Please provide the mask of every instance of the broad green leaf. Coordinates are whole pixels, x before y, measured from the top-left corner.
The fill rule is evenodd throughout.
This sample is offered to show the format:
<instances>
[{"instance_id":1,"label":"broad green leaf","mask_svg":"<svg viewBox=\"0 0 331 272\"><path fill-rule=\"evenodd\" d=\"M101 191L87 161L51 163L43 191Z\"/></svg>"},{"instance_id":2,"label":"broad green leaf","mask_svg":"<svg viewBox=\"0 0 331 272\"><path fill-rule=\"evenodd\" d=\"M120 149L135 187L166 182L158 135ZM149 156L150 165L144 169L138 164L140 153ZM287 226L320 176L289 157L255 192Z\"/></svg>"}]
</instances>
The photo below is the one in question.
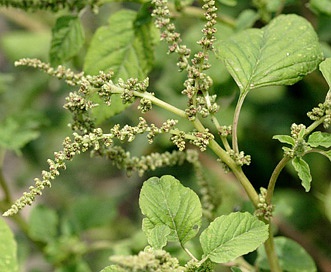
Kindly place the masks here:
<instances>
[{"instance_id":1,"label":"broad green leaf","mask_svg":"<svg viewBox=\"0 0 331 272\"><path fill-rule=\"evenodd\" d=\"M292 160L292 164L298 175L301 181L302 186L305 188L306 192L307 192L310 190L312 178L310 172L309 164L300 157L296 157Z\"/></svg>"},{"instance_id":2,"label":"broad green leaf","mask_svg":"<svg viewBox=\"0 0 331 272\"><path fill-rule=\"evenodd\" d=\"M12 232L6 223L1 217L0 219L0 271L7 272L14 272L18 271L17 249L16 240L15 242L14 236Z\"/></svg>"},{"instance_id":3,"label":"broad green leaf","mask_svg":"<svg viewBox=\"0 0 331 272\"><path fill-rule=\"evenodd\" d=\"M311 134L308 139L308 144L313 147L317 147L320 146L327 147L325 148L331 147L331 134L329 133L317 131Z\"/></svg>"},{"instance_id":4,"label":"broad green leaf","mask_svg":"<svg viewBox=\"0 0 331 272\"><path fill-rule=\"evenodd\" d=\"M310 23L302 17L293 14L291 15L281 15L272 20L269 24L261 29L249 29L239 33L216 45L217 50L217 54L224 62L228 70L241 90L246 92L257 87L275 85L290 85L295 83L317 68L323 57L316 33Z\"/></svg>"},{"instance_id":5,"label":"broad green leaf","mask_svg":"<svg viewBox=\"0 0 331 272\"><path fill-rule=\"evenodd\" d=\"M85 39L84 29L81 24L80 20L77 16L67 15L58 18L54 27L52 30L52 39L50 51L50 60L53 65L57 65L62 63L68 60L76 55L82 47L84 43Z\"/></svg>"},{"instance_id":6,"label":"broad green leaf","mask_svg":"<svg viewBox=\"0 0 331 272\"><path fill-rule=\"evenodd\" d=\"M231 271L234 272L242 272L242 270L238 267L231 267Z\"/></svg>"},{"instance_id":7,"label":"broad green leaf","mask_svg":"<svg viewBox=\"0 0 331 272\"><path fill-rule=\"evenodd\" d=\"M276 135L271 139L275 139L281 142L281 143L285 143L290 145L293 146L295 145L295 141L291 136L287 135Z\"/></svg>"},{"instance_id":8,"label":"broad green leaf","mask_svg":"<svg viewBox=\"0 0 331 272\"><path fill-rule=\"evenodd\" d=\"M58 217L55 211L44 206L39 205L34 207L30 215L29 220L29 234L34 240L40 241L47 242L54 239L57 233L58 221Z\"/></svg>"},{"instance_id":9,"label":"broad green leaf","mask_svg":"<svg viewBox=\"0 0 331 272\"><path fill-rule=\"evenodd\" d=\"M201 225L202 210L198 195L190 189L185 187L176 179L169 175L167 175L160 178L154 177L145 181L140 194L139 203L141 211L145 215L144 224L144 231L149 240L153 239L150 234L156 231L153 229L163 225L167 226L170 230L170 232L168 240L173 240L178 241L182 244L188 241L196 235Z\"/></svg>"},{"instance_id":10,"label":"broad green leaf","mask_svg":"<svg viewBox=\"0 0 331 272\"><path fill-rule=\"evenodd\" d=\"M309 5L310 8L314 11L318 13L323 14L330 16L331 16L331 0L310 0Z\"/></svg>"},{"instance_id":11,"label":"broad green leaf","mask_svg":"<svg viewBox=\"0 0 331 272\"><path fill-rule=\"evenodd\" d=\"M277 237L274 238L276 253L278 256L280 265L283 270L289 272L313 272L317 271L316 267L313 260L310 256L299 244L292 240L288 238L284 237ZM266 270L270 270L269 266L264 247L261 246L258 250L257 266L261 269Z\"/></svg>"},{"instance_id":12,"label":"broad green leaf","mask_svg":"<svg viewBox=\"0 0 331 272\"><path fill-rule=\"evenodd\" d=\"M331 58L327 58L322 62L320 63L319 68L323 75L323 76L327 82L330 88L331 88Z\"/></svg>"},{"instance_id":13,"label":"broad green leaf","mask_svg":"<svg viewBox=\"0 0 331 272\"><path fill-rule=\"evenodd\" d=\"M255 250L268 238L268 226L254 216L248 213L235 212L228 215L224 215L217 218L209 225L207 229L203 231L200 237L200 242L204 253L204 257L208 258L212 261L218 263L223 263L228 262L242 255Z\"/></svg>"},{"instance_id":14,"label":"broad green leaf","mask_svg":"<svg viewBox=\"0 0 331 272\"><path fill-rule=\"evenodd\" d=\"M143 18L143 13L138 13L131 10L122 10L112 15L109 19L109 25L101 27L97 30L93 37L86 56L84 64L84 71L88 74L97 74L101 71L109 72L110 70L114 72L113 81L121 78L125 80L129 78L137 78L141 80L145 79L151 68L154 60L154 45L156 41L157 32L153 24L147 18ZM94 108L92 111L98 122L99 123L125 109L129 104L123 105L119 95L112 95L112 105L109 107L101 102L99 107Z\"/></svg>"},{"instance_id":15,"label":"broad green leaf","mask_svg":"<svg viewBox=\"0 0 331 272\"><path fill-rule=\"evenodd\" d=\"M147 234L148 243L155 249L162 249L167 244L168 236L171 232L170 228L166 225L158 225L154 226L152 222L144 217L142 227L143 231Z\"/></svg>"}]
</instances>

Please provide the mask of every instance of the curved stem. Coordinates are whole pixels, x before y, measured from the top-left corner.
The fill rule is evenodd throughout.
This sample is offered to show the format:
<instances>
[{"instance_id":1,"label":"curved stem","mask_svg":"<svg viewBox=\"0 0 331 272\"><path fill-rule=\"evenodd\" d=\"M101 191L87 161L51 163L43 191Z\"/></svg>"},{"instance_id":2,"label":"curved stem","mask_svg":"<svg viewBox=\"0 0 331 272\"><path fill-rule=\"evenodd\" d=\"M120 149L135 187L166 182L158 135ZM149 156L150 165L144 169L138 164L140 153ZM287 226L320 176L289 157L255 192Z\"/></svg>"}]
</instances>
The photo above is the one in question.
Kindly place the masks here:
<instances>
[{"instance_id":1,"label":"curved stem","mask_svg":"<svg viewBox=\"0 0 331 272\"><path fill-rule=\"evenodd\" d=\"M256 208L259 202L259 198L257 193L253 186L246 176L242 170L242 168L236 164L226 151L220 147L218 143L214 140L210 140L209 146L218 157L227 165L228 165L245 190L248 196Z\"/></svg>"},{"instance_id":2,"label":"curved stem","mask_svg":"<svg viewBox=\"0 0 331 272\"><path fill-rule=\"evenodd\" d=\"M241 109L245 98L248 92L249 91L243 91L241 92L235 109L233 121L232 130L232 143L233 149L235 153L239 153L238 141L237 130L239 119Z\"/></svg>"},{"instance_id":3,"label":"curved stem","mask_svg":"<svg viewBox=\"0 0 331 272\"><path fill-rule=\"evenodd\" d=\"M326 116L323 116L323 117L318 120L317 120L311 124L307 129L306 127L305 134L306 135L308 135L316 128L321 124L323 123L326 118Z\"/></svg>"},{"instance_id":4,"label":"curved stem","mask_svg":"<svg viewBox=\"0 0 331 272\"><path fill-rule=\"evenodd\" d=\"M271 204L271 201L273 194L276 182L280 173L282 170L291 159L288 157L283 157L282 159L275 168L270 178L268 186L266 198L266 202L267 204Z\"/></svg>"}]
</instances>

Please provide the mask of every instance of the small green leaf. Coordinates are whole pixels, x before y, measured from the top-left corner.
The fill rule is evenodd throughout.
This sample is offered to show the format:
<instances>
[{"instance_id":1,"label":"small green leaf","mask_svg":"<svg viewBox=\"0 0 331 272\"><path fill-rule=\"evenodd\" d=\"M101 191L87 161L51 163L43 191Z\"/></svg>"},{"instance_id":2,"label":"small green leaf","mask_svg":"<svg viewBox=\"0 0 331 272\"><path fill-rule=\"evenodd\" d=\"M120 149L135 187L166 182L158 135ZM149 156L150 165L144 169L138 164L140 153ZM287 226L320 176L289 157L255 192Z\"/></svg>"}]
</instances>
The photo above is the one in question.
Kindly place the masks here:
<instances>
[{"instance_id":1,"label":"small green leaf","mask_svg":"<svg viewBox=\"0 0 331 272\"><path fill-rule=\"evenodd\" d=\"M29 235L34 239L38 241L47 242L54 239L57 233L58 221L58 217L55 211L44 206L39 205L34 207L30 215L29 220Z\"/></svg>"},{"instance_id":2,"label":"small green leaf","mask_svg":"<svg viewBox=\"0 0 331 272\"><path fill-rule=\"evenodd\" d=\"M323 76L327 82L330 88L331 88L331 58L327 58L322 62L321 62L319 66L319 70L322 72Z\"/></svg>"},{"instance_id":3,"label":"small green leaf","mask_svg":"<svg viewBox=\"0 0 331 272\"><path fill-rule=\"evenodd\" d=\"M200 237L200 242L204 253L204 257L210 258L211 261L218 263L223 263L228 262L238 257L255 250L268 238L268 226L254 216L248 213L235 212L228 215L224 215L217 218L209 225L207 229L203 231Z\"/></svg>"},{"instance_id":4,"label":"small green leaf","mask_svg":"<svg viewBox=\"0 0 331 272\"><path fill-rule=\"evenodd\" d=\"M166 225L158 225L154 226L152 222L148 219L144 217L143 222L142 229L146 234L148 241L149 245L155 249L161 249L165 246L166 246L168 240L168 236L171 232L170 228Z\"/></svg>"},{"instance_id":5,"label":"small green leaf","mask_svg":"<svg viewBox=\"0 0 331 272\"><path fill-rule=\"evenodd\" d=\"M325 148L331 147L331 134L329 133L317 131L311 134L308 139L308 144L312 147L316 147L320 146L327 147Z\"/></svg>"},{"instance_id":6,"label":"small green leaf","mask_svg":"<svg viewBox=\"0 0 331 272\"><path fill-rule=\"evenodd\" d=\"M50 51L50 60L53 65L57 65L62 63L68 60L76 55L82 47L84 43L85 39L84 29L81 24L80 20L77 16L67 15L58 18L54 27L52 30L52 39Z\"/></svg>"},{"instance_id":7,"label":"small green leaf","mask_svg":"<svg viewBox=\"0 0 331 272\"><path fill-rule=\"evenodd\" d=\"M259 16L257 12L253 10L249 9L245 9L244 11L240 13L236 21L236 31L240 31L246 29L247 29L253 26L255 22L259 19Z\"/></svg>"},{"instance_id":8,"label":"small green leaf","mask_svg":"<svg viewBox=\"0 0 331 272\"><path fill-rule=\"evenodd\" d=\"M171 230L167 240L173 240L178 241L182 244L188 241L196 235L201 225L202 210L198 195L190 189L185 187L176 179L169 175L167 175L160 178L154 177L145 181L140 193L139 204L142 212L146 217L144 220L144 231L149 240L153 240L153 244L163 244L163 241L160 243L152 239L156 231L154 228L158 228L160 231L160 225L166 226ZM163 229L163 233L167 233L167 229Z\"/></svg>"},{"instance_id":9,"label":"small green leaf","mask_svg":"<svg viewBox=\"0 0 331 272\"><path fill-rule=\"evenodd\" d=\"M292 160L292 164L294 168L298 174L299 177L302 182L301 184L305 189L307 193L310 190L312 178L310 172L309 164L300 157L296 157Z\"/></svg>"},{"instance_id":10,"label":"small green leaf","mask_svg":"<svg viewBox=\"0 0 331 272\"><path fill-rule=\"evenodd\" d=\"M291 136L287 135L276 135L271 139L275 139L280 141L281 143L285 143L290 145L293 146L295 145L295 141Z\"/></svg>"},{"instance_id":11,"label":"small green leaf","mask_svg":"<svg viewBox=\"0 0 331 272\"><path fill-rule=\"evenodd\" d=\"M217 54L224 62L229 72L235 80L241 91L247 91L258 87L274 85L290 85L295 83L314 70L321 61L323 56L316 33L310 23L302 17L293 14L291 15L281 15L272 20L268 25L261 29L249 29L239 33L231 37L225 41L221 41L217 46Z\"/></svg>"},{"instance_id":12,"label":"small green leaf","mask_svg":"<svg viewBox=\"0 0 331 272\"><path fill-rule=\"evenodd\" d=\"M6 223L1 217L0 219L0 271L7 272L14 272L18 271L17 249L17 245L12 232Z\"/></svg>"},{"instance_id":13,"label":"small green leaf","mask_svg":"<svg viewBox=\"0 0 331 272\"><path fill-rule=\"evenodd\" d=\"M309 255L299 244L288 238L284 237L275 237L274 240L276 250L281 268L285 271L290 272L313 272L317 271L316 267L313 260ZM270 270L269 266L264 247L261 246L258 250L257 266L261 269L266 270Z\"/></svg>"},{"instance_id":14,"label":"small green leaf","mask_svg":"<svg viewBox=\"0 0 331 272\"><path fill-rule=\"evenodd\" d=\"M137 78L141 80L145 79L151 68L154 61L154 47L156 40L157 32L153 24L149 18L142 16L148 16L142 11L138 13L131 10L122 10L112 15L109 19L109 25L101 27L97 30L93 37L87 53L84 64L84 71L88 74L97 74L101 71L109 72L110 70L114 72L113 81L121 78L125 80L129 78ZM110 107L97 100L100 105L92 110L93 115L97 119L97 123L100 123L106 119L124 110L129 104L123 105L119 95L113 95Z\"/></svg>"}]
</instances>

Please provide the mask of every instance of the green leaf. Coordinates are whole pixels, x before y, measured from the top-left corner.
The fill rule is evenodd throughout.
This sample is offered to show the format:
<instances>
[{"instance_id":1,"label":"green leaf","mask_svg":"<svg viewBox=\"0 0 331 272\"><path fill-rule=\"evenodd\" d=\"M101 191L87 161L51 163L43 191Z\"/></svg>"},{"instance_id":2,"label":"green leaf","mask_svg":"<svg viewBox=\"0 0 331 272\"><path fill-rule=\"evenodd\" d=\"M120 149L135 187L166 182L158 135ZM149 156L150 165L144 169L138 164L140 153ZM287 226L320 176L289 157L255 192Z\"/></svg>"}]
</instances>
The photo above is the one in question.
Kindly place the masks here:
<instances>
[{"instance_id":1,"label":"green leaf","mask_svg":"<svg viewBox=\"0 0 331 272\"><path fill-rule=\"evenodd\" d=\"M322 72L323 76L327 82L330 88L331 88L331 58L328 58L321 62L319 66L319 70Z\"/></svg>"},{"instance_id":2,"label":"green leaf","mask_svg":"<svg viewBox=\"0 0 331 272\"><path fill-rule=\"evenodd\" d=\"M298 174L299 177L302 182L302 185L305 189L307 193L310 190L312 178L310 173L310 169L308 163L304 161L301 157L296 157L292 160L292 164L294 168Z\"/></svg>"},{"instance_id":3,"label":"green leaf","mask_svg":"<svg viewBox=\"0 0 331 272\"><path fill-rule=\"evenodd\" d=\"M6 223L1 217L0 219L0 271L7 272L14 272L18 271L18 262L16 253L17 251L17 245L12 232Z\"/></svg>"},{"instance_id":4,"label":"green leaf","mask_svg":"<svg viewBox=\"0 0 331 272\"><path fill-rule=\"evenodd\" d=\"M315 12L320 14L324 14L330 16L331 16L331 0L310 0L309 5L310 8Z\"/></svg>"},{"instance_id":5,"label":"green leaf","mask_svg":"<svg viewBox=\"0 0 331 272\"><path fill-rule=\"evenodd\" d=\"M88 74L98 74L100 70L107 72L111 70L114 74L113 80L121 78L125 80L129 78L137 78L141 80L145 79L152 67L154 59L154 47L156 40L157 32L151 21L145 17L143 12L137 13L131 10L122 10L112 15L109 19L109 25L101 27L97 30L93 37L86 56L84 66L84 71ZM112 106L110 107L102 103L97 107L92 110L93 114L96 118L99 124L106 119L124 110L129 104L123 105L119 95L112 95Z\"/></svg>"},{"instance_id":6,"label":"green leaf","mask_svg":"<svg viewBox=\"0 0 331 272\"><path fill-rule=\"evenodd\" d=\"M232 267L230 268L232 272L242 272L242 270L238 267Z\"/></svg>"},{"instance_id":7,"label":"green leaf","mask_svg":"<svg viewBox=\"0 0 331 272\"><path fill-rule=\"evenodd\" d=\"M258 13L253 10L249 9L247 9L240 13L236 21L236 31L239 31L252 27L256 21L257 19L258 21L259 17Z\"/></svg>"},{"instance_id":8,"label":"green leaf","mask_svg":"<svg viewBox=\"0 0 331 272\"><path fill-rule=\"evenodd\" d=\"M153 240L153 244L158 244L159 242L153 239L155 232L154 228L158 228L160 231L160 226L166 226L171 230L167 240L173 240L178 241L182 244L188 241L196 235L201 225L202 210L198 195L190 189L185 187L176 179L169 175L167 175L160 178L154 177L145 181L140 193L139 204L142 212L146 217L144 220L144 231L149 240ZM163 229L163 233L167 233L167 229Z\"/></svg>"},{"instance_id":9,"label":"green leaf","mask_svg":"<svg viewBox=\"0 0 331 272\"><path fill-rule=\"evenodd\" d=\"M316 33L310 23L302 17L293 14L291 15L281 15L272 20L269 24L261 29L248 29L233 36L225 41L221 41L217 46L217 54L224 62L229 72L235 80L241 91L247 91L261 86L280 85L291 85L303 78L307 74L315 70L323 57Z\"/></svg>"},{"instance_id":10,"label":"green leaf","mask_svg":"<svg viewBox=\"0 0 331 272\"><path fill-rule=\"evenodd\" d=\"M268 226L254 216L248 213L235 212L228 215L224 215L217 218L209 225L207 229L203 231L200 237L200 241L204 254L204 258L210 258L211 261L218 263L223 263L228 262L238 257L255 250L257 248L268 238Z\"/></svg>"},{"instance_id":11,"label":"green leaf","mask_svg":"<svg viewBox=\"0 0 331 272\"><path fill-rule=\"evenodd\" d=\"M54 239L57 233L58 221L58 217L55 211L44 206L39 205L34 207L30 215L29 220L29 235L35 240L44 242L48 242Z\"/></svg>"},{"instance_id":12,"label":"green leaf","mask_svg":"<svg viewBox=\"0 0 331 272\"><path fill-rule=\"evenodd\" d=\"M7 149L13 150L18 153L20 153L20 149L24 147L28 143L33 140L39 137L39 133L38 129L39 125L40 125L36 119L39 116L34 116L30 111L20 112L20 116L10 116L0 123L0 147Z\"/></svg>"},{"instance_id":13,"label":"green leaf","mask_svg":"<svg viewBox=\"0 0 331 272\"><path fill-rule=\"evenodd\" d=\"M308 139L308 144L312 147L316 147L320 146L327 147L325 148L331 147L331 134L329 133L317 131L311 134Z\"/></svg>"},{"instance_id":14,"label":"green leaf","mask_svg":"<svg viewBox=\"0 0 331 272\"><path fill-rule=\"evenodd\" d=\"M84 29L83 28L78 17L70 15L66 15L58 18L54 27L52 30L52 39L50 51L50 60L53 65L57 65L62 63L68 60L76 55L82 47L84 43L85 39Z\"/></svg>"},{"instance_id":15,"label":"green leaf","mask_svg":"<svg viewBox=\"0 0 331 272\"><path fill-rule=\"evenodd\" d=\"M145 218L143 220L142 229L146 234L148 241L149 244L155 249L162 249L167 243L168 237L171 232L170 228L166 225L158 225L154 226L151 222L151 221Z\"/></svg>"},{"instance_id":16,"label":"green leaf","mask_svg":"<svg viewBox=\"0 0 331 272\"><path fill-rule=\"evenodd\" d=\"M280 141L281 143L285 143L290 145L293 146L295 145L295 141L291 136L287 135L276 135L271 139L275 139Z\"/></svg>"},{"instance_id":17,"label":"green leaf","mask_svg":"<svg viewBox=\"0 0 331 272\"><path fill-rule=\"evenodd\" d=\"M316 267L313 260L309 255L299 244L288 238L284 237L275 237L274 240L276 251L279 261L281 267L284 271L291 272L313 272L317 271ZM270 270L269 266L264 247L261 246L258 250L257 266L261 269L266 270Z\"/></svg>"}]
</instances>

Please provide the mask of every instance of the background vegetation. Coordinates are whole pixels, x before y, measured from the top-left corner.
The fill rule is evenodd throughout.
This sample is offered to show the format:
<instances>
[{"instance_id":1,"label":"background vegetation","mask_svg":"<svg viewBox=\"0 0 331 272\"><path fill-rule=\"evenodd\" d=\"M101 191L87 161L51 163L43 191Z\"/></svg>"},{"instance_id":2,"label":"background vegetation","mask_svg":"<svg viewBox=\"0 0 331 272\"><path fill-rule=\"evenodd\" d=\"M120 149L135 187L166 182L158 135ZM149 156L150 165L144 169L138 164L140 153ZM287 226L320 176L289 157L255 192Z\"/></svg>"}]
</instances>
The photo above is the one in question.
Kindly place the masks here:
<instances>
[{"instance_id":1,"label":"background vegetation","mask_svg":"<svg viewBox=\"0 0 331 272\"><path fill-rule=\"evenodd\" d=\"M138 197L142 182L152 176L173 175L187 185L199 191L192 165L184 163L183 167L168 167L145 173L141 178L135 173L129 177L110 162L97 158L91 159L88 154L80 154L44 193L31 208L24 209L21 216L6 220L14 232L17 243L21 271L82 271L98 271L109 264L109 256L119 254L135 254L145 247L146 239L141 230L141 214L138 207ZM54 151L60 149L64 137L71 133L67 125L70 121L70 116L62 107L71 87L34 69L14 67L13 62L24 57L37 58L59 64L57 59L50 54L51 34L58 17L72 13L64 9L55 13L45 10L24 11L19 9L1 7L0 12L0 181L1 213L8 208L8 204L20 196L40 174L40 170L47 168L46 159L52 157ZM271 173L282 154L279 142L271 139L275 134L288 134L292 123L309 123L306 113L323 100L328 86L319 72L315 71L293 86L268 87L268 91L257 89L248 96L241 115L239 136L242 149L253 158L251 165L243 169L256 188L266 185ZM324 157L316 155L307 155L311 166L313 181L311 193L306 194L302 188L294 170L290 166L280 176L275 194L275 219L278 233L292 238L302 245L313 257L320 271L330 271L331 263L331 173L330 162ZM274 1L245 1L219 0L218 4L221 21L218 26L217 39L225 39L234 33L250 27L261 27L278 14L294 13L302 16L312 23L320 39L325 57L331 57L331 1L278 0ZM223 172L212 155L206 152L201 155L202 165L214 193L213 198L219 215L238 210L250 210L245 194L232 176ZM184 78L183 74L176 73L176 56L163 54L167 51L166 44L155 42L155 57L150 75L150 88L156 92L157 96L174 102L180 108L186 108L186 101L180 93ZM107 24L108 17L122 8L140 10L139 1L121 2L104 1L95 15L90 8L82 9L80 17L84 27L85 40L80 49L66 61L66 65L77 71L83 70L86 53L96 29ZM220 96L222 124L229 126L238 93L237 86L220 62L211 58L214 65L210 71L214 80L214 92ZM186 44L195 49L203 27L202 12L198 3L192 9L175 10L178 1L171 2L173 16ZM150 145L141 137L125 147L134 155L144 155L156 151L170 151L176 148L165 138L158 138L154 145ZM132 106L105 123L135 123L138 114ZM144 116L149 121L159 124L169 116L165 111L155 108L152 114L148 113ZM249 254L246 259L253 262L255 255ZM227 271L223 266L217 271ZM178 250L175 246L172 251Z\"/></svg>"}]
</instances>

